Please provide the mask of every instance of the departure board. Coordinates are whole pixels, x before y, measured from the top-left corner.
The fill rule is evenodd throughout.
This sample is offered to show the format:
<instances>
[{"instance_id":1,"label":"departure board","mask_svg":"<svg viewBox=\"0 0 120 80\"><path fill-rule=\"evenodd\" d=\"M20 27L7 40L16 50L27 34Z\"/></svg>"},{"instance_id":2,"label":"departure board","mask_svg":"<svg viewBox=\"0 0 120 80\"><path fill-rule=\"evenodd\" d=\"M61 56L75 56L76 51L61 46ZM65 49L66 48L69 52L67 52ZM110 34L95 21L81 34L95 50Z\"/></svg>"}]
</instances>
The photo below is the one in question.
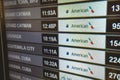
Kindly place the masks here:
<instances>
[{"instance_id":1,"label":"departure board","mask_svg":"<svg viewBox=\"0 0 120 80\"><path fill-rule=\"evenodd\" d=\"M120 80L120 0L4 0L5 25L7 42L9 66L9 72L10 80Z\"/></svg>"}]
</instances>

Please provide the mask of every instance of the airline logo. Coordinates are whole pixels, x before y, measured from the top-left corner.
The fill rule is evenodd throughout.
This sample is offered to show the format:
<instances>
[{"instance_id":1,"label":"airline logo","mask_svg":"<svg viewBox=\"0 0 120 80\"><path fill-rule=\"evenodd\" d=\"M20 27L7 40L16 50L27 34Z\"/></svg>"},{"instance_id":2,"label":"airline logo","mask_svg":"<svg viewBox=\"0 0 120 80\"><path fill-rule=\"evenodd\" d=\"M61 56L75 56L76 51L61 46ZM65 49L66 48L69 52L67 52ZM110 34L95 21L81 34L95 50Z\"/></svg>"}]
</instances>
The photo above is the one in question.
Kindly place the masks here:
<instances>
[{"instance_id":1,"label":"airline logo","mask_svg":"<svg viewBox=\"0 0 120 80\"><path fill-rule=\"evenodd\" d=\"M93 29L94 29L94 27L89 21L90 28Z\"/></svg>"},{"instance_id":2,"label":"airline logo","mask_svg":"<svg viewBox=\"0 0 120 80\"><path fill-rule=\"evenodd\" d=\"M59 68L61 71L65 71L73 73L80 75L88 76L93 78L102 79L102 80L105 79L105 67L101 66L93 65L79 62L64 60L60 59L59 61L60 62L58 63L62 65L59 65L59 67ZM77 79L80 80L82 79ZM84 80L83 78L82 80Z\"/></svg>"},{"instance_id":3,"label":"airline logo","mask_svg":"<svg viewBox=\"0 0 120 80\"><path fill-rule=\"evenodd\" d=\"M67 32L90 32L94 33L98 32L101 33L105 33L106 31L106 18L96 18L92 19L75 19L63 20L59 20L58 22L58 26L61 26L59 27L58 27L58 31ZM101 27L102 25L102 29Z\"/></svg>"},{"instance_id":4,"label":"airline logo","mask_svg":"<svg viewBox=\"0 0 120 80\"><path fill-rule=\"evenodd\" d=\"M73 80L72 77L71 79L69 75L69 77L64 75L65 76L62 76L60 80Z\"/></svg>"},{"instance_id":5,"label":"airline logo","mask_svg":"<svg viewBox=\"0 0 120 80\"><path fill-rule=\"evenodd\" d=\"M91 6L89 6L89 8L91 11L91 13L94 13L95 12Z\"/></svg>"},{"instance_id":6,"label":"airline logo","mask_svg":"<svg viewBox=\"0 0 120 80\"><path fill-rule=\"evenodd\" d=\"M83 47L97 48L102 49L100 48L104 49L106 48L105 44L106 46L105 40L106 42L105 38L106 40L106 35L95 35L81 34L74 34L60 33L59 36L59 44L62 45L69 45L67 46L71 45L69 46Z\"/></svg>"},{"instance_id":7,"label":"airline logo","mask_svg":"<svg viewBox=\"0 0 120 80\"><path fill-rule=\"evenodd\" d=\"M75 48L63 47L59 47L59 57L61 58L74 60L81 61L89 62L101 64L105 64L105 57L106 59L105 55L105 51L93 50L87 49Z\"/></svg>"},{"instance_id":8,"label":"airline logo","mask_svg":"<svg viewBox=\"0 0 120 80\"><path fill-rule=\"evenodd\" d=\"M98 16L106 16L107 12L106 13L107 9L107 4L106 6L107 2L108 1L99 1L95 2L81 3L74 4L62 5L58 6L58 15L59 13L58 17L60 18L73 17L86 17L95 16L93 17Z\"/></svg>"},{"instance_id":9,"label":"airline logo","mask_svg":"<svg viewBox=\"0 0 120 80\"><path fill-rule=\"evenodd\" d=\"M88 40L89 40L91 45L94 45L94 43L91 38L88 38Z\"/></svg>"},{"instance_id":10,"label":"airline logo","mask_svg":"<svg viewBox=\"0 0 120 80\"><path fill-rule=\"evenodd\" d=\"M66 80L66 77L64 75L63 78L62 76L60 80Z\"/></svg>"},{"instance_id":11,"label":"airline logo","mask_svg":"<svg viewBox=\"0 0 120 80\"><path fill-rule=\"evenodd\" d=\"M88 67L88 69L91 75L92 74L93 75L94 74L90 67Z\"/></svg>"},{"instance_id":12,"label":"airline logo","mask_svg":"<svg viewBox=\"0 0 120 80\"><path fill-rule=\"evenodd\" d=\"M91 53L88 52L88 54L91 60L94 60L93 55L92 57Z\"/></svg>"},{"instance_id":13,"label":"airline logo","mask_svg":"<svg viewBox=\"0 0 120 80\"><path fill-rule=\"evenodd\" d=\"M58 80L94 80L92 79L91 79L84 77L71 74L60 72L60 79Z\"/></svg>"}]
</instances>

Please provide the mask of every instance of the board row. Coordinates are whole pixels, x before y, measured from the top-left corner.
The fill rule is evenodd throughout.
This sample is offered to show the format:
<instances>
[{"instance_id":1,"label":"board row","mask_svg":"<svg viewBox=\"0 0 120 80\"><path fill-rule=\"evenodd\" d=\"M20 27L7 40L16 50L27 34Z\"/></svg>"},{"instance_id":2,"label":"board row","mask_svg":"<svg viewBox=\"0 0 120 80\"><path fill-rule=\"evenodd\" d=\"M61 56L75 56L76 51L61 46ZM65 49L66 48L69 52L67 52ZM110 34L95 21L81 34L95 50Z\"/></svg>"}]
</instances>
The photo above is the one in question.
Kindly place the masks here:
<instances>
[{"instance_id":1,"label":"board row","mask_svg":"<svg viewBox=\"0 0 120 80\"><path fill-rule=\"evenodd\" d=\"M76 3L81 2L79 3L84 2L88 2L92 0L68 0L70 1L62 0L4 0L4 6L7 7L15 6L13 7L18 6L22 6L20 5L25 6L35 6L33 5L42 6L40 5L44 6L49 5L53 5L65 3L69 3L78 2ZM103 1L108 1L106 0L102 0ZM97 0L97 1L101 1L101 0Z\"/></svg>"},{"instance_id":2,"label":"board row","mask_svg":"<svg viewBox=\"0 0 120 80\"><path fill-rule=\"evenodd\" d=\"M11 20L13 21L7 21L5 22L6 28L6 30L25 31L47 31L51 32L49 31L54 32L75 32L90 33L119 33L120 31L120 19L110 18L112 19L100 18L95 18L91 19L63 19L55 20L57 19L49 20L23 20L17 21Z\"/></svg>"},{"instance_id":3,"label":"board row","mask_svg":"<svg viewBox=\"0 0 120 80\"><path fill-rule=\"evenodd\" d=\"M69 74L69 73L59 72L59 75L56 75L55 73L50 73L50 71L49 70L43 70L43 71L41 71L41 73L43 72L43 74L38 73L39 74L39 76L42 75L42 76L45 76L43 78L40 78L40 77L35 77L35 76L27 75L27 74L19 73L14 71L11 71L14 69L10 70L9 76L10 76L10 80L95 80L90 78L86 78L81 76L77 76L77 75ZM22 66L26 68L29 68L24 65L24 66L23 65ZM56 77L55 79L50 77ZM56 79L56 78L58 78ZM35 67L34 67L35 68ZM43 79L44 78L44 79Z\"/></svg>"},{"instance_id":4,"label":"board row","mask_svg":"<svg viewBox=\"0 0 120 80\"><path fill-rule=\"evenodd\" d=\"M120 1L118 2L112 1L114 2L108 2L107 4L107 1L98 1L96 2L80 3L73 4L61 5L55 6L41 7L25 8L10 9L6 9L5 12L5 19L34 19L49 18L74 18L89 17L96 17L109 16L113 15L116 16L120 16L119 13L120 15Z\"/></svg>"}]
</instances>

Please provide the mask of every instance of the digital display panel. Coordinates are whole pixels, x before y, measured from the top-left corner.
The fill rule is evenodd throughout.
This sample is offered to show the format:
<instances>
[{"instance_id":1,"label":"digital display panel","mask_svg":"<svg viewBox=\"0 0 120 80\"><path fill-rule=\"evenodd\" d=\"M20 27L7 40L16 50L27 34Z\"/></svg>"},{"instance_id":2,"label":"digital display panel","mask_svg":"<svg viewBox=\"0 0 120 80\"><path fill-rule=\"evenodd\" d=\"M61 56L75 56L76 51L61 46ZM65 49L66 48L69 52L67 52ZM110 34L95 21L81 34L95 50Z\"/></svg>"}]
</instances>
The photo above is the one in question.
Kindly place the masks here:
<instances>
[{"instance_id":1,"label":"digital display panel","mask_svg":"<svg viewBox=\"0 0 120 80\"><path fill-rule=\"evenodd\" d=\"M9 75L11 80L24 80L22 79L29 80L119 80L120 78L120 68L119 70L120 64L120 25L120 1L118 0L61 0L5 0L4 3L5 11L4 9L5 15L5 21L6 33L8 53L9 68L10 72Z\"/></svg>"}]
</instances>

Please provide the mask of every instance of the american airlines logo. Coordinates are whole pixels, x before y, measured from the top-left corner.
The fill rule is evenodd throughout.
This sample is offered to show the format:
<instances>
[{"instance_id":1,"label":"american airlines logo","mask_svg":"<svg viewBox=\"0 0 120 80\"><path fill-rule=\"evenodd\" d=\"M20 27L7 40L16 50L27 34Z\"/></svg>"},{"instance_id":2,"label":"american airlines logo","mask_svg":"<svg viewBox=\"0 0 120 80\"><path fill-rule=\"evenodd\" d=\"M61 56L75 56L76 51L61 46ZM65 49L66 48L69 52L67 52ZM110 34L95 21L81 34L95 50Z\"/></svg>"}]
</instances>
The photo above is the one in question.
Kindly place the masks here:
<instances>
[{"instance_id":1,"label":"american airlines logo","mask_svg":"<svg viewBox=\"0 0 120 80\"><path fill-rule=\"evenodd\" d=\"M88 40L89 40L91 45L94 45L94 43L91 38L88 38Z\"/></svg>"},{"instance_id":2,"label":"american airlines logo","mask_svg":"<svg viewBox=\"0 0 120 80\"><path fill-rule=\"evenodd\" d=\"M88 25L89 24L91 29L94 29L94 27L89 21Z\"/></svg>"},{"instance_id":3,"label":"american airlines logo","mask_svg":"<svg viewBox=\"0 0 120 80\"><path fill-rule=\"evenodd\" d=\"M92 74L93 75L94 74L90 67L88 67L88 69L91 75Z\"/></svg>"},{"instance_id":4,"label":"american airlines logo","mask_svg":"<svg viewBox=\"0 0 120 80\"><path fill-rule=\"evenodd\" d=\"M90 55L92 54L88 52L88 54L91 60L93 60L94 59L92 55Z\"/></svg>"},{"instance_id":5,"label":"american airlines logo","mask_svg":"<svg viewBox=\"0 0 120 80\"><path fill-rule=\"evenodd\" d=\"M89 8L91 11L91 13L94 13L95 12L91 6L89 6Z\"/></svg>"},{"instance_id":6,"label":"american airlines logo","mask_svg":"<svg viewBox=\"0 0 120 80\"><path fill-rule=\"evenodd\" d=\"M71 80L73 79L69 77L71 76L65 76L65 75L61 77L60 80Z\"/></svg>"}]
</instances>

